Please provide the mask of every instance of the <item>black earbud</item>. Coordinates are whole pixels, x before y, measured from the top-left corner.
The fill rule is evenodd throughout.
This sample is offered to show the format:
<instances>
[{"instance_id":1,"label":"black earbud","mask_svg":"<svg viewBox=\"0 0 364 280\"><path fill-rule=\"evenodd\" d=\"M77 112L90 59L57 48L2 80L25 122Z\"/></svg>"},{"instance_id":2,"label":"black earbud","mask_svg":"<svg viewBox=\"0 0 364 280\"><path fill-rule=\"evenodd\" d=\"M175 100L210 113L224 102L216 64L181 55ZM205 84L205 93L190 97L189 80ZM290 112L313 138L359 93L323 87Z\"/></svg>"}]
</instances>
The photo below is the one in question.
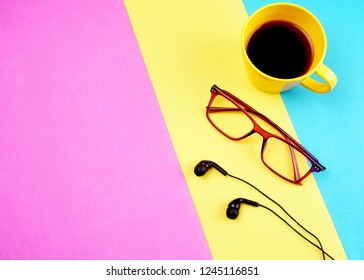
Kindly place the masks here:
<instances>
[{"instance_id":1,"label":"black earbud","mask_svg":"<svg viewBox=\"0 0 364 280\"><path fill-rule=\"evenodd\" d=\"M249 205L257 207L261 205L257 202L250 200L242 198L237 198L229 203L227 208L226 210L226 214L227 218L231 219L235 219L238 217L240 208L240 205L244 203Z\"/></svg>"},{"instance_id":2,"label":"black earbud","mask_svg":"<svg viewBox=\"0 0 364 280\"><path fill-rule=\"evenodd\" d=\"M219 171L221 173L225 176L228 175L228 172L224 170L224 169L214 162L212 161L206 160L202 160L195 166L194 171L195 175L200 177L201 176L205 175L208 170L212 167Z\"/></svg>"}]
</instances>

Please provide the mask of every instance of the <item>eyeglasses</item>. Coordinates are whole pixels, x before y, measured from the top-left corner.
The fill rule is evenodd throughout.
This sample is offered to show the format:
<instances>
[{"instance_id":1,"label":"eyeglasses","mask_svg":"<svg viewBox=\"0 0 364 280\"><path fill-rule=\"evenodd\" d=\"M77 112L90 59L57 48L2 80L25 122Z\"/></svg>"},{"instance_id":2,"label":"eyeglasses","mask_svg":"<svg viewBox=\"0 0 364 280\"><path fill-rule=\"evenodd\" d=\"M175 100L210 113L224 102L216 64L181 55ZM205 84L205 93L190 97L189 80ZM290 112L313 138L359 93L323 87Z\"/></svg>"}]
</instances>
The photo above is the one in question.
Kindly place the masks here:
<instances>
[{"instance_id":1,"label":"eyeglasses","mask_svg":"<svg viewBox=\"0 0 364 280\"><path fill-rule=\"evenodd\" d=\"M299 143L270 119L257 111L227 91L221 89L214 84L211 89L211 98L207 107L206 115L211 124L221 133L228 138L232 140L237 141L244 139L256 133L262 136L263 140L261 151L261 159L265 166L280 177L292 183L301 184L303 179L313 172L317 172L324 171L326 168L309 152Z\"/></svg>"}]
</instances>

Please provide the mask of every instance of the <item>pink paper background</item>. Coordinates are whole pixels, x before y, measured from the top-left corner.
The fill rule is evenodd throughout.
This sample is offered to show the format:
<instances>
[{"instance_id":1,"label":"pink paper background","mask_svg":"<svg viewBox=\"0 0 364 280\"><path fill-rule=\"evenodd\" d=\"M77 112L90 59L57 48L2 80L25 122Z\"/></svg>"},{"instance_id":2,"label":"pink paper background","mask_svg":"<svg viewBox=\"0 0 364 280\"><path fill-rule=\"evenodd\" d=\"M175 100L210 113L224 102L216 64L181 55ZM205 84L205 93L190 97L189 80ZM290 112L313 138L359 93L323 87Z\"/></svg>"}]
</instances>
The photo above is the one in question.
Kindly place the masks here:
<instances>
[{"instance_id":1,"label":"pink paper background","mask_svg":"<svg viewBox=\"0 0 364 280\"><path fill-rule=\"evenodd\" d=\"M0 259L207 259L211 256L170 139L124 6L122 1L104 0L94 1L80 0L58 1L1 1L0 9Z\"/></svg>"}]
</instances>

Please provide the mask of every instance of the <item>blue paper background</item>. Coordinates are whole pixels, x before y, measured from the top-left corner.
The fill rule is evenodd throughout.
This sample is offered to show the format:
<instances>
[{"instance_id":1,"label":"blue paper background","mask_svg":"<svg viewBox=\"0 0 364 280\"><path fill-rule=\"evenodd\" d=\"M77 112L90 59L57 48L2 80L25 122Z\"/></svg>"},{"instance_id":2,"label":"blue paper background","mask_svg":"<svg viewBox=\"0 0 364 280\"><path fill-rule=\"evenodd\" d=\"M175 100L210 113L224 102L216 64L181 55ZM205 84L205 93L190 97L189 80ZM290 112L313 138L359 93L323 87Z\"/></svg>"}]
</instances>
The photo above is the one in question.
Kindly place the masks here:
<instances>
[{"instance_id":1,"label":"blue paper background","mask_svg":"<svg viewBox=\"0 0 364 280\"><path fill-rule=\"evenodd\" d=\"M358 0L341 1L337 0L323 1L298 0L289 2L298 4L310 10L321 22L326 32L328 47L324 63L335 72L338 78L338 83L332 92L324 95L313 93L301 86L295 88L281 94L301 143L316 155L327 168L325 172L318 174L315 178L346 252L349 259L364 259L364 169L364 112L363 108L364 96L364 55L363 51L364 41L364 1ZM243 0L244 4L249 15L262 6L278 1L260 0ZM311 202L307 201L308 208Z\"/></svg>"}]
</instances>

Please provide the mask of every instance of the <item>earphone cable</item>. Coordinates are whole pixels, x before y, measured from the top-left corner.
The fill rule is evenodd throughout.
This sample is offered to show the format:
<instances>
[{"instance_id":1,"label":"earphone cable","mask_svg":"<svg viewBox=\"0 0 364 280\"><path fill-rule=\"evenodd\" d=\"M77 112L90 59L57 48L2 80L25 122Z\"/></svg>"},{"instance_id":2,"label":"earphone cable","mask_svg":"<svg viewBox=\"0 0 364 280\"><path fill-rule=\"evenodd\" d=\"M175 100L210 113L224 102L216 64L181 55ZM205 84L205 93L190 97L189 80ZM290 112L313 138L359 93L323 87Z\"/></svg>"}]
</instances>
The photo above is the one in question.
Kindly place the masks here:
<instances>
[{"instance_id":1,"label":"earphone cable","mask_svg":"<svg viewBox=\"0 0 364 280\"><path fill-rule=\"evenodd\" d=\"M281 216L273 210L265 205L260 204L258 205L266 209L272 213L285 223L287 225L300 236L309 243L311 244L320 250L323 254L323 255L326 254L330 259L334 260L328 253L323 250L323 248L314 243L298 231L287 221Z\"/></svg>"},{"instance_id":2,"label":"earphone cable","mask_svg":"<svg viewBox=\"0 0 364 280\"><path fill-rule=\"evenodd\" d=\"M325 259L325 253L330 259L334 260L324 249L322 244L318 237L307 229L302 225L281 206L281 205L258 188L252 184L245 180L235 176L228 173L226 175L230 177L240 181L250 186L279 207L282 211L300 227L305 231L316 239L319 244L319 246L318 246L309 240L300 233L295 229L286 221L280 216L275 212L269 208L264 206L264 208L265 208L271 211L281 219L287 224L302 237L316 247L322 252L322 257L324 261Z\"/></svg>"}]
</instances>

